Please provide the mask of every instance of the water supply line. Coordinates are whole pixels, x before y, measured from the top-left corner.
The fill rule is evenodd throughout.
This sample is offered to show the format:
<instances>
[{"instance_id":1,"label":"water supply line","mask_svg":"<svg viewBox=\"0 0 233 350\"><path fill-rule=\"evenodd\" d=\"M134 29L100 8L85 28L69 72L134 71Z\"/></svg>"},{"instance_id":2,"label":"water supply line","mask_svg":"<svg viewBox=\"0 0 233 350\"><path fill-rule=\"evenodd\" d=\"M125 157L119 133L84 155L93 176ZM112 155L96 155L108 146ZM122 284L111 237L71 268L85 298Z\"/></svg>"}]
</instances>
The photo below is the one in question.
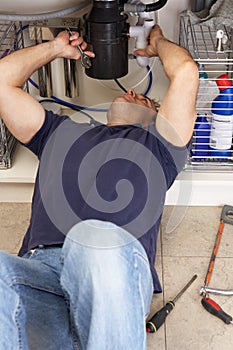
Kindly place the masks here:
<instances>
[{"instance_id":1,"label":"water supply line","mask_svg":"<svg viewBox=\"0 0 233 350\"><path fill-rule=\"evenodd\" d=\"M165 6L168 0L160 0L156 2L148 4L140 3L139 4L127 3L124 4L123 7L124 12L132 12L136 13L141 12L151 12L156 11L160 9Z\"/></svg>"}]
</instances>

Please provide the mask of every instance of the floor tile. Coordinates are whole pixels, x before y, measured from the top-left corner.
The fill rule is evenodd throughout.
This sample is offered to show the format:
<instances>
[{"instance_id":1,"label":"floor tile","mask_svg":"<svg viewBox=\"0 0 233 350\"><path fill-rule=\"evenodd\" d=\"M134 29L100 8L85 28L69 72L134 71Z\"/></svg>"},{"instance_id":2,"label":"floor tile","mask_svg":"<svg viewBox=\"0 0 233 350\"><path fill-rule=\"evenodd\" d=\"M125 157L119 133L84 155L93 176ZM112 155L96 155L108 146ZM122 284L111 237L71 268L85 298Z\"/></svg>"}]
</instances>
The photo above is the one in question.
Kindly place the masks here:
<instances>
[{"instance_id":1,"label":"floor tile","mask_svg":"<svg viewBox=\"0 0 233 350\"><path fill-rule=\"evenodd\" d=\"M172 213L173 207L167 206L164 211L161 227L162 231L162 236L163 256L197 256L210 257L215 241L220 221L221 207L190 207L186 208L186 212L179 225L171 232L167 234L167 228L169 221L172 221ZM219 257L233 257L233 226L229 224L225 224L218 254ZM184 207L181 211L184 211Z\"/></svg>"},{"instance_id":2,"label":"floor tile","mask_svg":"<svg viewBox=\"0 0 233 350\"><path fill-rule=\"evenodd\" d=\"M30 213L30 203L0 203L0 226L1 224L0 231L0 249L8 252L14 254L18 253L19 248L20 248L22 240L27 228L29 223Z\"/></svg>"},{"instance_id":3,"label":"floor tile","mask_svg":"<svg viewBox=\"0 0 233 350\"><path fill-rule=\"evenodd\" d=\"M195 273L198 273L198 278L182 296L176 303L174 310L168 315L165 328L166 340L166 350L217 350L221 349L228 350L232 349L233 337L233 325L227 325L222 321L207 312L201 304L201 297L199 294L200 288L203 284L204 279L208 262L208 258L190 257L164 257L163 261L164 269L164 293L166 301L173 299L175 295L179 292ZM233 279L232 275L233 258L218 258L218 270L213 277L213 284L219 282L223 278L222 274L224 270L224 278L226 282L226 287L230 288L233 287ZM232 297L220 296L213 296L209 296L218 303L228 314L233 315L233 308Z\"/></svg>"}]
</instances>

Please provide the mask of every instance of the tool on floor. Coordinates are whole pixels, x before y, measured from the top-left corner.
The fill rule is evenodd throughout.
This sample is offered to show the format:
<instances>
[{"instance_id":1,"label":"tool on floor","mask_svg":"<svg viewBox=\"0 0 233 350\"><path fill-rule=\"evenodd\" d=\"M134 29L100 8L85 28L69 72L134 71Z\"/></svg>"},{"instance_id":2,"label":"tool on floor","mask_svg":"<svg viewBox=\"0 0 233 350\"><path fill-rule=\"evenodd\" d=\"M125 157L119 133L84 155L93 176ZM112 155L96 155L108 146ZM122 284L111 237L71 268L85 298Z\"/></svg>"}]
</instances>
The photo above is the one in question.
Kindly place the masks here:
<instances>
[{"instance_id":1,"label":"tool on floor","mask_svg":"<svg viewBox=\"0 0 233 350\"><path fill-rule=\"evenodd\" d=\"M220 306L213 300L208 297L209 293L215 294L233 296L233 289L229 290L225 290L213 288L208 288L212 274L217 254L219 248L224 227L226 223L233 225L233 206L225 205L224 204L221 214L219 226L211 256L208 268L203 287L201 288L200 293L203 297L201 301L204 308L209 312L222 320L227 324L233 324L233 320L231 316L224 312Z\"/></svg>"},{"instance_id":2,"label":"tool on floor","mask_svg":"<svg viewBox=\"0 0 233 350\"><path fill-rule=\"evenodd\" d=\"M157 331L164 323L168 314L172 311L175 306L175 303L189 287L194 281L197 277L197 275L194 275L192 278L185 286L176 296L173 300L166 303L166 305L153 315L146 324L146 331L149 333L153 333Z\"/></svg>"},{"instance_id":3,"label":"tool on floor","mask_svg":"<svg viewBox=\"0 0 233 350\"><path fill-rule=\"evenodd\" d=\"M77 48L81 56L81 63L83 67L87 69L91 67L92 66L90 57L86 54L85 54L83 50L82 50L80 45L78 45ZM67 28L66 30L70 36L73 34L70 28Z\"/></svg>"},{"instance_id":4,"label":"tool on floor","mask_svg":"<svg viewBox=\"0 0 233 350\"><path fill-rule=\"evenodd\" d=\"M233 324L233 320L231 316L224 312L220 306L214 301L211 299L207 297L203 297L205 298L202 298L201 302L204 308L210 313L224 321L227 324Z\"/></svg>"}]
</instances>

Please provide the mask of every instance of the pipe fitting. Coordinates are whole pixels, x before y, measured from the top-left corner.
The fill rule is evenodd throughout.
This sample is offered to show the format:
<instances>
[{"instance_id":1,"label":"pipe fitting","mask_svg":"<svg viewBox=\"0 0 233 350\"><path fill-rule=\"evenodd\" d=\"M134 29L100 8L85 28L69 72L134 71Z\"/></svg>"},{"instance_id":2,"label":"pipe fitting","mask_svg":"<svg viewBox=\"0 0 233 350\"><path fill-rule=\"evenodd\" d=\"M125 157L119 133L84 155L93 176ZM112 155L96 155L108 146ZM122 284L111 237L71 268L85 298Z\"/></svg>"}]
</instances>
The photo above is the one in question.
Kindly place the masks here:
<instances>
[{"instance_id":1,"label":"pipe fitting","mask_svg":"<svg viewBox=\"0 0 233 350\"><path fill-rule=\"evenodd\" d=\"M142 49L146 48L147 44L147 40L151 29L154 25L155 24L154 20L150 18L145 18L144 21L143 25L139 26L139 25L134 26L130 26L129 31L130 38L131 37L135 37L136 39L135 45L135 49ZM141 67L145 67L147 66L149 62L149 58L147 57L137 56L137 62Z\"/></svg>"}]
</instances>

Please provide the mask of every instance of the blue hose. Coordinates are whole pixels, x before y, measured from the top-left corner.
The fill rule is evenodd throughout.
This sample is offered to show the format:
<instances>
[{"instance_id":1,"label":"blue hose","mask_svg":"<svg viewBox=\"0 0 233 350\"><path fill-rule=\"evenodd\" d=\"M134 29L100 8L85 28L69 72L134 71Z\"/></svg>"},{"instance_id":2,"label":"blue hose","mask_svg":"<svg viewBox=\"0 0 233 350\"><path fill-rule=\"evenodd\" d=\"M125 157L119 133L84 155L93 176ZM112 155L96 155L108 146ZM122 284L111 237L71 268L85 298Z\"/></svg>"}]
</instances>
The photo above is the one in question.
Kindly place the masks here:
<instances>
[{"instance_id":1,"label":"blue hose","mask_svg":"<svg viewBox=\"0 0 233 350\"><path fill-rule=\"evenodd\" d=\"M63 104L68 107L75 108L82 110L84 110L96 112L106 112L109 110L105 109L100 109L89 107L82 106L74 104L58 98L56 96L52 95L51 98L58 102ZM149 92L151 89L153 81L153 77L152 72L149 65L146 66L146 67L149 73L149 82L146 90L144 94L146 96ZM37 83L35 82L30 78L29 77L29 82L37 89L39 89L39 87Z\"/></svg>"},{"instance_id":2,"label":"blue hose","mask_svg":"<svg viewBox=\"0 0 233 350\"><path fill-rule=\"evenodd\" d=\"M146 67L149 73L149 82L146 90L144 94L146 97L147 95L151 89L153 81L153 77L151 69L149 65L146 66Z\"/></svg>"},{"instance_id":3,"label":"blue hose","mask_svg":"<svg viewBox=\"0 0 233 350\"><path fill-rule=\"evenodd\" d=\"M74 104L71 103L58 98L57 97L52 95L51 98L58 102L60 102L68 107L72 107L82 110L84 110L98 112L106 112L109 110L107 109L100 109L89 107L81 106Z\"/></svg>"},{"instance_id":4,"label":"blue hose","mask_svg":"<svg viewBox=\"0 0 233 350\"><path fill-rule=\"evenodd\" d=\"M74 104L58 98L56 96L52 95L51 98L56 101L63 104L68 107L75 108L82 110L85 110L99 112L106 112L109 110L105 109L100 109L89 107L82 106ZM30 78L27 80L37 89L39 89L39 85L34 81Z\"/></svg>"}]
</instances>

